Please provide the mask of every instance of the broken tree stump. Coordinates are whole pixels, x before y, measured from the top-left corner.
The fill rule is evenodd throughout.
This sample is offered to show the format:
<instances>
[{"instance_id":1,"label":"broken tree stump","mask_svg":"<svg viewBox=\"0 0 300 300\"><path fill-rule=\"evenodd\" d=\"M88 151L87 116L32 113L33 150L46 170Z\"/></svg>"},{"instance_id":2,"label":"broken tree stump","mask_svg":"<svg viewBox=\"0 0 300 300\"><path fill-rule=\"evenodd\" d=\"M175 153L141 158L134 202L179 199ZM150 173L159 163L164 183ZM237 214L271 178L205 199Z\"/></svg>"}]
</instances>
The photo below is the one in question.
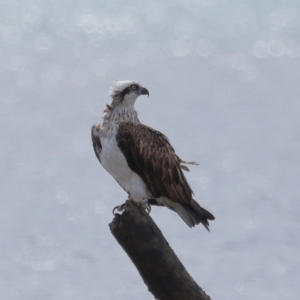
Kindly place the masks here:
<instances>
[{"instance_id":1,"label":"broken tree stump","mask_svg":"<svg viewBox=\"0 0 300 300\"><path fill-rule=\"evenodd\" d=\"M162 234L160 230L149 215L142 206L139 206L132 201L127 200L122 215L116 214L113 220L109 225L113 235L133 262L143 280L147 286L149 291L154 295L155 299L164 300L181 300L185 299L192 300L211 300L188 273Z\"/></svg>"}]
</instances>

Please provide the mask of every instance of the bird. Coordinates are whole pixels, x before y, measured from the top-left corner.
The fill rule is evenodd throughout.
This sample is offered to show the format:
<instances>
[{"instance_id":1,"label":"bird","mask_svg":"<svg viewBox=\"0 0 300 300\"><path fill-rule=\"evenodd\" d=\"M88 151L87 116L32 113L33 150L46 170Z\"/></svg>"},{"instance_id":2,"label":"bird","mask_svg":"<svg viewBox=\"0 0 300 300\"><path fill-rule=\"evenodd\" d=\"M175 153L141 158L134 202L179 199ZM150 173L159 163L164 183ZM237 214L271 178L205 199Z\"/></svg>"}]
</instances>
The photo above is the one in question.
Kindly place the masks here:
<instances>
[{"instance_id":1,"label":"bird","mask_svg":"<svg viewBox=\"0 0 300 300\"><path fill-rule=\"evenodd\" d=\"M189 171L187 164L193 165L197 163L184 161L177 155L168 138L162 133L148 126L141 123L134 105L138 97L144 95L149 96L149 91L138 82L131 80L119 81L115 80L111 86L109 92L112 102L105 107L102 124L93 124L91 131L92 144L96 156L103 167L119 184L128 193L128 199L142 206L153 205L164 206L176 212L190 228L201 223L209 231L209 220L216 219L211 213L199 205L197 201L193 199L193 191L188 183L183 171ZM118 210L122 211L122 206L117 206Z\"/></svg>"}]
</instances>

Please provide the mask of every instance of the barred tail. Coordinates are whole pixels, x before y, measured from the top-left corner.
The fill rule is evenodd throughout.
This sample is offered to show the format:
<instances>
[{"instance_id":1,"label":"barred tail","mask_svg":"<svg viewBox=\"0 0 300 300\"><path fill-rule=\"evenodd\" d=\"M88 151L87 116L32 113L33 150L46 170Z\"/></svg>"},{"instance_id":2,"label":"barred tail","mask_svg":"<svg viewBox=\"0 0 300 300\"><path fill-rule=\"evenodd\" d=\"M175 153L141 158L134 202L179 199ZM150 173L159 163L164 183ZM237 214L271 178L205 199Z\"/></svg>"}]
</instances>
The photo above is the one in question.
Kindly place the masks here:
<instances>
[{"instance_id":1,"label":"barred tail","mask_svg":"<svg viewBox=\"0 0 300 300\"><path fill-rule=\"evenodd\" d=\"M148 200L148 204L153 205L165 206L172 210L176 212L189 227L193 227L198 224L202 223L205 228L209 231L209 224L208 220L214 220L215 218L210 212L203 208L193 199L192 199L191 203L187 204L183 204L176 202L170 200L166 198L160 198L156 199L150 199Z\"/></svg>"},{"instance_id":2,"label":"barred tail","mask_svg":"<svg viewBox=\"0 0 300 300\"><path fill-rule=\"evenodd\" d=\"M175 208L174 206L174 209L188 226L191 227L195 227L193 226L200 224L198 223L202 223L205 228L209 231L209 224L208 220L214 220L215 218L210 212L203 208L193 199L192 198L192 202L189 204L181 204L177 207Z\"/></svg>"}]
</instances>

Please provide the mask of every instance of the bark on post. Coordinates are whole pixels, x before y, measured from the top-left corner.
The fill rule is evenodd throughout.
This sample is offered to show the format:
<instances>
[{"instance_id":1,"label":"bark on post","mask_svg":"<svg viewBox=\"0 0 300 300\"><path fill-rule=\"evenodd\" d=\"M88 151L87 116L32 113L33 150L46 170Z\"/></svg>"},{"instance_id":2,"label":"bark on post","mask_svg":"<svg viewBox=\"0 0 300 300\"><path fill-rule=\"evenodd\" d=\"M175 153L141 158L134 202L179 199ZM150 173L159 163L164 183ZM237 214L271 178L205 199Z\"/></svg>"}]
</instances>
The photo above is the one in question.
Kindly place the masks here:
<instances>
[{"instance_id":1,"label":"bark on post","mask_svg":"<svg viewBox=\"0 0 300 300\"><path fill-rule=\"evenodd\" d=\"M125 209L121 215L117 214L109 225L113 235L133 262L147 286L149 291L153 294L156 299L163 300L181 300L185 299L194 300L208 300L210 299L188 273L162 234L160 230L149 215L142 207L138 206L132 201L127 200L125 204Z\"/></svg>"}]
</instances>

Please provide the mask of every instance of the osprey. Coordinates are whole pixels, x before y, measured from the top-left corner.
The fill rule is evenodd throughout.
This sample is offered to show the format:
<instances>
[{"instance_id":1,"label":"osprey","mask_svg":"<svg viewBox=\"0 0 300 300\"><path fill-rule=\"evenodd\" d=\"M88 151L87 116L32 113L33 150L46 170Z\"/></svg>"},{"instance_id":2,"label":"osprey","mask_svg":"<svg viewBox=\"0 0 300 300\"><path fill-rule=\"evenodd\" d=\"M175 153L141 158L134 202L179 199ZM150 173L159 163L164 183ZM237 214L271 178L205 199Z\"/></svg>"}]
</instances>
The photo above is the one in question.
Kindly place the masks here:
<instances>
[{"instance_id":1,"label":"osprey","mask_svg":"<svg viewBox=\"0 0 300 300\"><path fill-rule=\"evenodd\" d=\"M160 132L140 123L137 112L134 107L136 99L141 95L149 95L148 90L135 81L125 80L127 81L114 81L109 93L112 99L111 105L106 105L104 112L103 123L93 125L91 134L92 136L93 147L97 158L108 173L110 173L119 184L129 195L129 199L143 205L149 204L154 205L165 206L177 213L190 228L201 222L208 231L208 220L214 220L214 216L209 212L200 206L192 197L193 193L184 175L182 170L190 171L184 164L195 164L197 163L183 161L176 154L167 137Z\"/></svg>"}]
</instances>

